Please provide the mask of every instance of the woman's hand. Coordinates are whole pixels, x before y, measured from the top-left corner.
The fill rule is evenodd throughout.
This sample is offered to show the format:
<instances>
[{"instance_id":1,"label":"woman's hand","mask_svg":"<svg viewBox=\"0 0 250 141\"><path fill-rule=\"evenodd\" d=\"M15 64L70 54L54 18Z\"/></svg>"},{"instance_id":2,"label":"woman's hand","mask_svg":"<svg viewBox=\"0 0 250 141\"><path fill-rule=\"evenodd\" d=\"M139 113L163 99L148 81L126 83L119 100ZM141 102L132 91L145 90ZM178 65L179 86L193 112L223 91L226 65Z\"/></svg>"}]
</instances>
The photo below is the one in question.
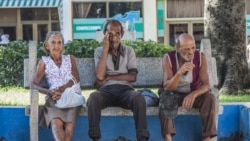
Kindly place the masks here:
<instances>
[{"instance_id":1,"label":"woman's hand","mask_svg":"<svg viewBox=\"0 0 250 141\"><path fill-rule=\"evenodd\" d=\"M54 89L52 93L52 96L51 96L53 100L57 100L61 98L62 93L57 89Z\"/></svg>"}]
</instances>

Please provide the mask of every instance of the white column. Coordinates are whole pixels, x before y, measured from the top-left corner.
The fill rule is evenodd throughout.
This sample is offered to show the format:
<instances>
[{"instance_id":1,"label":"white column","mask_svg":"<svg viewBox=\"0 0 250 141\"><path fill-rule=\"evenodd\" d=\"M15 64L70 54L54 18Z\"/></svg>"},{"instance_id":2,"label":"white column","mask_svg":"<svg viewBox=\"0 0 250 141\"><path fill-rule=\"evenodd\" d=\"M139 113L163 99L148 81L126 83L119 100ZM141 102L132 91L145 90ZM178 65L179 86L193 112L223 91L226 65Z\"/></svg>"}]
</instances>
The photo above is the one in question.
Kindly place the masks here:
<instances>
[{"instance_id":1,"label":"white column","mask_svg":"<svg viewBox=\"0 0 250 141\"><path fill-rule=\"evenodd\" d=\"M38 99L39 99L38 95L38 91L33 89L30 89L30 140L33 141L38 141L39 137L38 119ZM35 72L36 68L37 56L37 42L35 41L29 41L29 68L28 77L29 83L28 87L30 87L30 85L33 79Z\"/></svg>"},{"instance_id":2,"label":"white column","mask_svg":"<svg viewBox=\"0 0 250 141\"><path fill-rule=\"evenodd\" d=\"M157 0L143 0L143 21L144 27L143 25L144 31L143 29L144 35L144 40L146 41L150 40L155 41L157 41Z\"/></svg>"},{"instance_id":3,"label":"white column","mask_svg":"<svg viewBox=\"0 0 250 141\"><path fill-rule=\"evenodd\" d=\"M72 0L64 0L62 1L63 3L63 8L62 13L63 19L62 17L63 26L61 27L61 31L64 37L65 41L65 43L69 40L71 40L72 42L73 36L72 27L73 29L72 22Z\"/></svg>"}]
</instances>

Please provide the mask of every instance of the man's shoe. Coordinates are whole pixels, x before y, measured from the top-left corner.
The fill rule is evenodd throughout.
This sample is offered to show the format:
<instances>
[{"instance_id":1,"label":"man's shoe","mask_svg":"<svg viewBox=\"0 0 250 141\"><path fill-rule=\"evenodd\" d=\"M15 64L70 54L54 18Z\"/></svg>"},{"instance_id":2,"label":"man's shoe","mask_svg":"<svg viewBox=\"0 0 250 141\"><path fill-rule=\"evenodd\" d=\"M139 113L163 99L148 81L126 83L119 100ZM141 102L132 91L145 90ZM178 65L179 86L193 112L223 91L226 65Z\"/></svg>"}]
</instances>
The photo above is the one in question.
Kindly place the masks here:
<instances>
[{"instance_id":1,"label":"man's shoe","mask_svg":"<svg viewBox=\"0 0 250 141\"><path fill-rule=\"evenodd\" d=\"M100 141L100 139L92 139L92 141Z\"/></svg>"},{"instance_id":2,"label":"man's shoe","mask_svg":"<svg viewBox=\"0 0 250 141\"><path fill-rule=\"evenodd\" d=\"M142 138L142 139L137 140L139 141L148 141L148 139Z\"/></svg>"}]
</instances>

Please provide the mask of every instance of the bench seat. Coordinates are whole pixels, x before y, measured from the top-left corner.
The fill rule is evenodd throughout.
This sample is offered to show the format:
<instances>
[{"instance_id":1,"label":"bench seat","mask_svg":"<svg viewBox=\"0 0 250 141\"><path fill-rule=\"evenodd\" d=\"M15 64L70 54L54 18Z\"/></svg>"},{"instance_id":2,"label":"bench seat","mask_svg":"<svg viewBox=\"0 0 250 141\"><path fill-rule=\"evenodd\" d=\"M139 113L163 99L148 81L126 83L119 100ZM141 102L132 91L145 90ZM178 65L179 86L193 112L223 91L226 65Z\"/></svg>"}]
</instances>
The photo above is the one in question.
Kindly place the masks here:
<instances>
[{"instance_id":1,"label":"bench seat","mask_svg":"<svg viewBox=\"0 0 250 141\"><path fill-rule=\"evenodd\" d=\"M131 110L126 109L118 107L109 107L104 109L103 109L101 113L102 116L132 116L133 114ZM177 115L199 115L199 111L196 109L187 109L180 107L179 106ZM159 107L147 107L146 115L148 116L152 116L154 115L158 116ZM79 116L87 116L87 109L86 107L82 107L80 111ZM30 106L26 106L25 110L25 114L26 116L30 116ZM222 114L223 112L223 107L221 106L219 106L219 109L218 114ZM39 106L39 110L41 107L43 106Z\"/></svg>"}]
</instances>

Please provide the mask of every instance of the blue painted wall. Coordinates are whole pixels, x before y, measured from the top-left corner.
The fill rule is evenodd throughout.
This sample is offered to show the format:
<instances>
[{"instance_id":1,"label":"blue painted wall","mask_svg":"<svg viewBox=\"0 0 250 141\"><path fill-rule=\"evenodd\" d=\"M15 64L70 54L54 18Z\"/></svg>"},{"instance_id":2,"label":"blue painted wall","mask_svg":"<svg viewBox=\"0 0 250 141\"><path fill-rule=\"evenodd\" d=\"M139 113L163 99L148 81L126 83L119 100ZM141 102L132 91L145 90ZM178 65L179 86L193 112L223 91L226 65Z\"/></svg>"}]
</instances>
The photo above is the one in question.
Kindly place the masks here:
<instances>
[{"instance_id":1,"label":"blue painted wall","mask_svg":"<svg viewBox=\"0 0 250 141\"><path fill-rule=\"evenodd\" d=\"M219 116L218 125L218 140L225 141L229 140L229 139L232 135L233 134L239 131L239 121L240 117L239 110L239 105L224 105L223 108L223 114Z\"/></svg>"},{"instance_id":2,"label":"blue painted wall","mask_svg":"<svg viewBox=\"0 0 250 141\"><path fill-rule=\"evenodd\" d=\"M29 141L29 117L24 115L25 111L24 107L0 107L0 137L5 137L7 141ZM233 133L240 132L244 133L244 141L249 141L249 111L246 107L238 105L224 105L224 110L223 114L219 116L218 133L218 140L226 141ZM134 123L133 117L129 116L130 117L113 116L115 117L102 117L101 122L102 137L102 141L111 141L115 139L119 136L124 136L132 140L136 140L135 136L135 132ZM188 116L178 116L175 120L177 132L177 136L174 136L173 141L183 141L181 140L200 141L201 139L201 121L199 115L190 115ZM79 116L77 121L73 138L73 141L90 141L87 134L88 126L88 121L86 116ZM151 135L150 141L163 141L160 128L159 120L157 116L147 116L148 123L148 127ZM50 130L43 128L39 128L39 140L44 141L54 141Z\"/></svg>"},{"instance_id":3,"label":"blue painted wall","mask_svg":"<svg viewBox=\"0 0 250 141\"><path fill-rule=\"evenodd\" d=\"M244 141L250 141L250 117L249 119L250 112L249 108L247 108L243 106L239 106L240 115L239 126L239 132L243 134L241 135L244 137L242 137Z\"/></svg>"},{"instance_id":4,"label":"blue painted wall","mask_svg":"<svg viewBox=\"0 0 250 141\"><path fill-rule=\"evenodd\" d=\"M20 108L12 107L14 108L10 108L0 107L0 137L5 137L7 141L29 141L29 119L28 117L24 115L24 108L18 107Z\"/></svg>"}]
</instances>

